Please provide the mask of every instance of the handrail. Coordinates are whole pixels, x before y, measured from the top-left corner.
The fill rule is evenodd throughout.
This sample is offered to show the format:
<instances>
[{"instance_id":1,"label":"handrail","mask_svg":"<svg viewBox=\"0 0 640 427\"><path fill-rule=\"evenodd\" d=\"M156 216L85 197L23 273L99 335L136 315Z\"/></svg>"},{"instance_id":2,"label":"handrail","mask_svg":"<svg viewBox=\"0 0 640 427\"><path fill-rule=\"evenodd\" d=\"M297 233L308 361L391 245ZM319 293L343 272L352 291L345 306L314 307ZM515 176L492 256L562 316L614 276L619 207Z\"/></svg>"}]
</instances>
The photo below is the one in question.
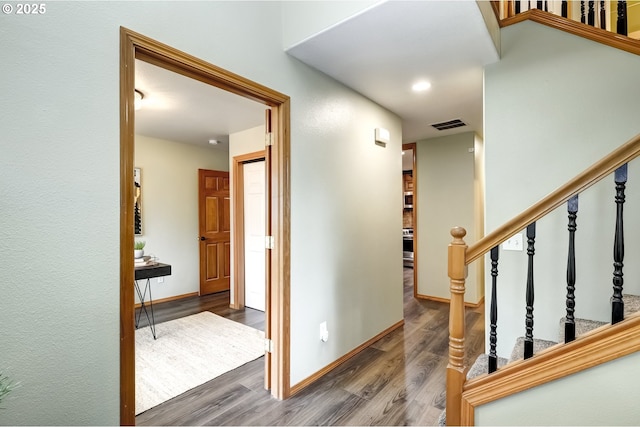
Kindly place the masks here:
<instances>
[{"instance_id":1,"label":"handrail","mask_svg":"<svg viewBox=\"0 0 640 427\"><path fill-rule=\"evenodd\" d=\"M521 22L525 20L529 20L597 42L615 48L638 55L640 55L640 41L618 34L582 23L574 20L536 9L531 9L508 18L502 19L497 19L501 28Z\"/></svg>"},{"instance_id":2,"label":"handrail","mask_svg":"<svg viewBox=\"0 0 640 427\"><path fill-rule=\"evenodd\" d=\"M496 246L505 241L514 234L523 229L529 224L539 219L555 209L574 195L583 191L613 172L622 165L640 156L640 133L627 142L559 188L554 191L529 208L484 237L468 248L466 252L465 263L467 265L474 261Z\"/></svg>"}]
</instances>

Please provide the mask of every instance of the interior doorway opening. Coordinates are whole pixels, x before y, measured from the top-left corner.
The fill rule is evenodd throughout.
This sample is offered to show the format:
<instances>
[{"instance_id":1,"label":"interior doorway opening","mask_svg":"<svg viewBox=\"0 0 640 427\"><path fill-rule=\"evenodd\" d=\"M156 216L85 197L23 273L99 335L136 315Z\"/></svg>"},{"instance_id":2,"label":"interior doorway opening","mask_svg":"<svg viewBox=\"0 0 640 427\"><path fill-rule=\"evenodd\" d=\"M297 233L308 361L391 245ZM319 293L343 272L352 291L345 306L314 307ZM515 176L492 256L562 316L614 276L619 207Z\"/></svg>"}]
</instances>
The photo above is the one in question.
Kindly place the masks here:
<instances>
[{"instance_id":1,"label":"interior doorway opening","mask_svg":"<svg viewBox=\"0 0 640 427\"><path fill-rule=\"evenodd\" d=\"M402 145L402 193L403 233L402 237L403 241L403 275L404 283L412 283L413 293L414 297L418 295L417 284L417 269L418 265L417 250L417 210L418 206L417 187L417 182L418 174L416 160L416 155L417 143L408 143Z\"/></svg>"},{"instance_id":2,"label":"interior doorway opening","mask_svg":"<svg viewBox=\"0 0 640 427\"><path fill-rule=\"evenodd\" d=\"M265 336L271 340L271 352L265 356L265 386L270 389L273 396L280 399L288 397L290 393L289 374L289 324L282 319L289 319L289 201L290 197L289 174L289 128L290 124L289 97L125 28L121 28L120 39L121 54L120 69L120 207L121 211L120 236L120 323L121 329L120 362L120 389L121 403L120 420L123 425L135 425L135 345L134 322L134 261L132 255L134 239L134 122L135 60L138 59L251 99L270 107L272 119L269 127L272 144L266 148L267 170L267 231L275 243L267 253L267 280L268 298L266 305Z\"/></svg>"},{"instance_id":3,"label":"interior doorway opening","mask_svg":"<svg viewBox=\"0 0 640 427\"><path fill-rule=\"evenodd\" d=\"M234 264L234 273L232 308L241 309L247 306L259 310L264 310L264 301L268 300L269 287L262 287L263 291L260 295L260 277L267 275L266 266L265 238L255 231L262 226L267 217L260 218L261 213L266 213L266 203L263 183L255 180L261 176L256 176L257 171L266 170L266 150L261 150L255 152L234 156L232 160L232 174L234 178L234 195L233 199L234 213L234 259L243 260ZM254 261L259 267L250 271L248 266Z\"/></svg>"}]
</instances>

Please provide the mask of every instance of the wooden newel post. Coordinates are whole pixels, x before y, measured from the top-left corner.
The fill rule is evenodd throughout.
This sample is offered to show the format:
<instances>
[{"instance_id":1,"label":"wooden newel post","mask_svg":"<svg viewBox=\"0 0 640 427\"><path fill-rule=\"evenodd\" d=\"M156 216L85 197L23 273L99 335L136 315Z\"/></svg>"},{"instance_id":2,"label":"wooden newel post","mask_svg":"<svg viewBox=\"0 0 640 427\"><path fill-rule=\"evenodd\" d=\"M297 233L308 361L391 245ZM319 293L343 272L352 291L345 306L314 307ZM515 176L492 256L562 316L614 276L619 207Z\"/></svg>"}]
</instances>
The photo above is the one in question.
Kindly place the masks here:
<instances>
[{"instance_id":1,"label":"wooden newel post","mask_svg":"<svg viewBox=\"0 0 640 427\"><path fill-rule=\"evenodd\" d=\"M446 411L446 425L460 425L461 419L461 396L467 368L464 366L465 344L465 309L464 305L465 281L467 274L467 268L465 263L467 246L463 239L467 231L461 227L454 227L451 231L453 239L448 248L448 275L450 279L450 290L451 294L449 328L449 360L447 368Z\"/></svg>"}]
</instances>

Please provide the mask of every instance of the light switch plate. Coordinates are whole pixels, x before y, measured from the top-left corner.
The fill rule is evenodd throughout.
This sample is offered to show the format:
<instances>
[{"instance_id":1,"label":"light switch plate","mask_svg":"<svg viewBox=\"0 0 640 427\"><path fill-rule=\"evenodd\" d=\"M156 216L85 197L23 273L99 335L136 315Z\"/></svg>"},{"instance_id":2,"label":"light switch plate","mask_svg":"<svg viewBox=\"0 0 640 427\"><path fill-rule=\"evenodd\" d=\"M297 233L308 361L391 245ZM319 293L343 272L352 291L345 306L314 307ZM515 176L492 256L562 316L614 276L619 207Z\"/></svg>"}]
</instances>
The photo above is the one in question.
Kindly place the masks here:
<instances>
[{"instance_id":1,"label":"light switch plate","mask_svg":"<svg viewBox=\"0 0 640 427\"><path fill-rule=\"evenodd\" d=\"M502 243L502 249L505 251L523 251L523 233L518 233Z\"/></svg>"}]
</instances>

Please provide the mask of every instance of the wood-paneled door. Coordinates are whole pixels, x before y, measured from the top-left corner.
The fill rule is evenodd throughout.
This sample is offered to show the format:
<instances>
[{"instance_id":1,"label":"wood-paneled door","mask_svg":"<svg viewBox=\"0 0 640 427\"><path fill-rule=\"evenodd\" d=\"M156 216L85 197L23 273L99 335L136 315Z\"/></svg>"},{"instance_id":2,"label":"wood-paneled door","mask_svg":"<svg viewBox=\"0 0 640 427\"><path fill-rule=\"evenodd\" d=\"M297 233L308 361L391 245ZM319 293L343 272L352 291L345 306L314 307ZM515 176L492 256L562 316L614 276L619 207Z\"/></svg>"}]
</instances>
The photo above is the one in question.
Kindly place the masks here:
<instances>
[{"instance_id":1,"label":"wood-paneled door","mask_svg":"<svg viewBox=\"0 0 640 427\"><path fill-rule=\"evenodd\" d=\"M230 232L231 228L230 207L230 194L229 173L224 171L218 171L199 169L199 182L198 187L199 213L200 295L204 295L229 290L230 286L230 264L231 244Z\"/></svg>"}]
</instances>

